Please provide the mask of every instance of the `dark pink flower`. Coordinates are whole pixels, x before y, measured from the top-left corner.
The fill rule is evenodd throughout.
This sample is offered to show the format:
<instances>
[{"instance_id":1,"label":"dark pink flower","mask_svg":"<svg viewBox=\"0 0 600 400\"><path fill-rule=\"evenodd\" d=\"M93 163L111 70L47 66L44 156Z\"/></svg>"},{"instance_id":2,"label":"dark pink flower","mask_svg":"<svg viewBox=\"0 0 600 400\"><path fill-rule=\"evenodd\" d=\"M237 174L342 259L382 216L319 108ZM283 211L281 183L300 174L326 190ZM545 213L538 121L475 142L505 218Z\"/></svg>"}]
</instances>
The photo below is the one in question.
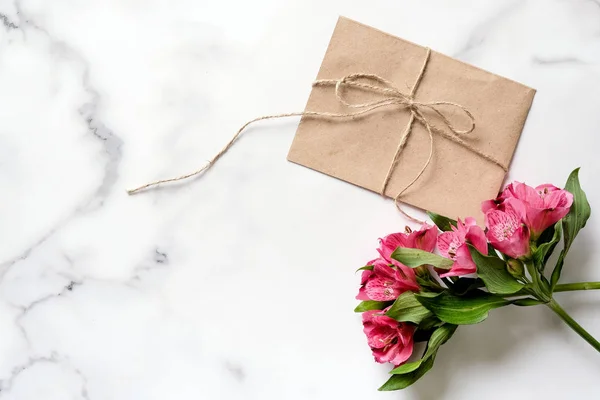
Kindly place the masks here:
<instances>
[{"instance_id":1,"label":"dark pink flower","mask_svg":"<svg viewBox=\"0 0 600 400\"><path fill-rule=\"evenodd\" d=\"M484 213L491 209L498 209L503 210L506 203L512 203L515 210L521 213L523 219L528 226L533 237L536 238L546 229L554 224L567 215L573 202L573 195L567 191L556 187L550 184L541 185L534 188L519 182L514 182L506 187L496 200L485 201L482 205ZM522 203L523 207L518 206L517 201Z\"/></svg>"},{"instance_id":2,"label":"dark pink flower","mask_svg":"<svg viewBox=\"0 0 600 400\"><path fill-rule=\"evenodd\" d=\"M471 243L478 251L485 255L488 255L487 241L483 231L476 223L475 218L467 217L464 223L459 219L457 223L457 227L452 227L452 231L443 232L439 236L437 241L438 247L442 256L452 259L454 262L449 272L440 275L441 277L454 276L459 276L474 273L478 270L472 259L467 243Z\"/></svg>"},{"instance_id":3,"label":"dark pink flower","mask_svg":"<svg viewBox=\"0 0 600 400\"><path fill-rule=\"evenodd\" d=\"M391 263L397 263L397 261L391 259L391 255L398 247L419 249L430 252L434 249L436 242L438 231L437 227L424 224L418 231L412 231L407 226L407 232L403 233L394 233L386 236L380 239L380 247L378 250L382 258Z\"/></svg>"},{"instance_id":4,"label":"dark pink flower","mask_svg":"<svg viewBox=\"0 0 600 400\"><path fill-rule=\"evenodd\" d=\"M522 221L522 213L514 209L512 202L508 202L503 205L504 210L496 209L488 210L485 215L485 224L487 228L487 238L494 248L513 258L518 258L530 255L530 243L529 245L530 235L529 228ZM515 205L523 205L516 202Z\"/></svg>"},{"instance_id":5,"label":"dark pink flower","mask_svg":"<svg viewBox=\"0 0 600 400\"><path fill-rule=\"evenodd\" d=\"M409 227L405 233L396 233L388 235L380 240L380 246L377 250L382 257L371 261L367 265L373 266L372 270L363 271L359 293L356 298L360 300L393 301L401 294L407 291L419 291L414 270L391 258L392 253L399 247L421 249L427 251L433 251L438 233L437 227L424 224L419 231L412 231Z\"/></svg>"},{"instance_id":6,"label":"dark pink flower","mask_svg":"<svg viewBox=\"0 0 600 400\"><path fill-rule=\"evenodd\" d=\"M400 264L396 265L391 264L381 258L369 262L368 265L373 265L373 270L366 270L362 272L361 287L356 297L358 300L393 301L401 294L407 291L418 291L419 289L414 271L410 268Z\"/></svg>"},{"instance_id":7,"label":"dark pink flower","mask_svg":"<svg viewBox=\"0 0 600 400\"><path fill-rule=\"evenodd\" d=\"M415 330L415 326L408 323L400 323L393 319L384 315L385 311L375 310L364 312L362 316L363 320L364 332L366 335L375 360L380 363L391 363L397 366L405 362L411 355L413 351L413 337Z\"/></svg>"}]
</instances>

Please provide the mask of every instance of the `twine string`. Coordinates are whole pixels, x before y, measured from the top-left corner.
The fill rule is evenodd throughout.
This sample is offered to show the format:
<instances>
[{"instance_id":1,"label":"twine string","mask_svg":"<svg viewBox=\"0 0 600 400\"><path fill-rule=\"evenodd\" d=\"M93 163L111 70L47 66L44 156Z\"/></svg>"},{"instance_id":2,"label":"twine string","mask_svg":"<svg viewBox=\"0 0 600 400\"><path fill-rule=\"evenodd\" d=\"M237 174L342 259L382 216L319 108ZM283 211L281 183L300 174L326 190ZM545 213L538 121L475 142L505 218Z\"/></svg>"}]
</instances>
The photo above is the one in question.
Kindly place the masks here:
<instances>
[{"instance_id":1,"label":"twine string","mask_svg":"<svg viewBox=\"0 0 600 400\"><path fill-rule=\"evenodd\" d=\"M131 195L162 184L185 180L200 175L212 167L233 145L248 126L259 121L299 116L303 117L345 119L361 117L373 111L383 107L395 106L400 110L407 109L410 113L410 118L401 136L397 147L381 187L380 194L384 196L401 154L406 145L415 122L419 122L425 127L429 137L429 153L427 159L419 171L413 178L394 198L394 202L398 210L409 219L419 223L424 222L407 214L400 205L400 197L420 179L432 161L434 148L434 133L454 142L508 172L508 166L491 155L481 151L463 140L460 136L470 134L475 128L475 119L472 113L462 105L446 101L418 102L413 99L424 76L430 57L431 51L427 48L424 61L414 84L408 94L403 93L391 82L380 76L374 74L360 73L351 74L338 79L324 79L313 81L313 87L324 86L329 87L333 86L336 99L341 104L352 111L344 113L336 113L316 111L308 111L261 116L251 120L242 125L228 143L202 167L192 172L175 177L151 182L127 191ZM462 130L456 128L440 106L445 107L453 107L463 113L469 121L469 126ZM350 102L345 96L347 89L364 91L379 96L375 100L359 103ZM425 115L426 111L433 112L443 124L443 129L433 125Z\"/></svg>"}]
</instances>

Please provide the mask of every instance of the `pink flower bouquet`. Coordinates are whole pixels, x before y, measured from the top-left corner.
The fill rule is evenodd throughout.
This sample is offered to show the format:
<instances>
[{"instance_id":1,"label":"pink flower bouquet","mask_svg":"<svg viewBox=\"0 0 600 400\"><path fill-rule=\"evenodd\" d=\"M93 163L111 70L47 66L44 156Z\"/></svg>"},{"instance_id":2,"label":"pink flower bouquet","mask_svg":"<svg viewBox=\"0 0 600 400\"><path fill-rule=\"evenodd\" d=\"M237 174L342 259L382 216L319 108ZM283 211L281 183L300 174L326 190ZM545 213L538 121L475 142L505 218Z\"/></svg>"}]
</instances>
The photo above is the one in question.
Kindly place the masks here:
<instances>
[{"instance_id":1,"label":"pink flower bouquet","mask_svg":"<svg viewBox=\"0 0 600 400\"><path fill-rule=\"evenodd\" d=\"M487 318L490 310L510 305L523 306L545 305L551 309L569 326L599 352L600 343L571 318L553 298L553 292L592 289L600 289L600 282L559 284L563 264L576 235L585 225L592 211L579 182L577 169L569 177L564 190L548 184L534 188L518 182L511 183L496 199L483 202L482 209L485 214L485 230L478 226L473 218L455 221L429 212L430 217L437 227L425 224L416 232L407 227L405 233L394 233L380 239L379 256L362 267L362 279L357 299L362 301L354 310L362 313L363 329L376 362L392 364L391 377L380 389L386 391L407 388L431 369L440 346L449 340L459 326L479 323ZM546 269L549 258L562 238L564 246L552 271ZM427 342L422 355L414 354L414 344L418 342Z\"/></svg>"}]
</instances>

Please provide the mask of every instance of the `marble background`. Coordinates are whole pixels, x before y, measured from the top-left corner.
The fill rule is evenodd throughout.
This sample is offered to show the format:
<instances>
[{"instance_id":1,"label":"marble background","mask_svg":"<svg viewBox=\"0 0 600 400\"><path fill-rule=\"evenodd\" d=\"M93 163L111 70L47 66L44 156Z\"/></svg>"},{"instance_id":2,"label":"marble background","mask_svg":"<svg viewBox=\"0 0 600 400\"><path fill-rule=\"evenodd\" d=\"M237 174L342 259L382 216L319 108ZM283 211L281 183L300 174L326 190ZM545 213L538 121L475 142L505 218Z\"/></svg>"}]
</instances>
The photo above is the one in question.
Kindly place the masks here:
<instances>
[{"instance_id":1,"label":"marble background","mask_svg":"<svg viewBox=\"0 0 600 400\"><path fill-rule=\"evenodd\" d=\"M594 0L411 1L301 0L206 1L190 0L0 0L0 400L267 399L532 399L597 398L600 357L544 307L496 310L485 323L459 330L437 358L435 369L418 384L404 392L379 393L375 390L386 378L386 368L373 363L357 315L352 313L358 280L353 270L372 257L378 236L403 229L405 222L392 205L376 195L285 161L298 120L267 122L249 130L234 149L202 179L129 198L124 190L144 182L193 170L214 154L243 122L258 115L302 110L338 15L345 15L539 89L509 176L535 184L550 181L561 185L573 167L582 166L581 179L594 209L600 207L600 164L595 145L600 128L600 1ZM600 280L600 220L594 215L571 251L563 281ZM557 294L564 307L593 334L600 336L599 293Z\"/></svg>"}]
</instances>

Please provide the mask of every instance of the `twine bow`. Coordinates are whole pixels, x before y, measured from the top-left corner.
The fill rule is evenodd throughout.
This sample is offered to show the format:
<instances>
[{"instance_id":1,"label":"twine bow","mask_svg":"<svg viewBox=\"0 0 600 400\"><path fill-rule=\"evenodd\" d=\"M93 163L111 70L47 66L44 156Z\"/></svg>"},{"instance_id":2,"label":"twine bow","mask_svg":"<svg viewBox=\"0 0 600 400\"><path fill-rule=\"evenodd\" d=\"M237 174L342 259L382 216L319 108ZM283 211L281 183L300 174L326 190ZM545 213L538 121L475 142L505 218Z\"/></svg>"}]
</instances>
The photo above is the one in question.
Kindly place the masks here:
<instances>
[{"instance_id":1,"label":"twine bow","mask_svg":"<svg viewBox=\"0 0 600 400\"><path fill-rule=\"evenodd\" d=\"M282 118L294 116L332 118L349 118L358 117L380 108L393 106L408 110L410 114L410 119L401 136L395 153L383 182L380 194L384 195L397 164L401 153L404 148L411 133L415 120L424 125L428 133L430 144L428 157L419 172L394 198L395 205L400 212L408 218L419 223L423 222L407 214L400 205L400 198L423 174L431 162L433 156L434 146L433 133L438 134L460 145L481 157L495 164L507 172L509 166L490 155L477 149L459 137L471 133L475 128L475 118L469 110L460 104L444 101L420 102L415 100L415 94L422 80L430 58L431 50L427 48L425 59L410 93L406 94L395 87L393 83L375 74L359 73L348 75L340 79L326 79L313 81L313 86L334 86L336 99L346 107L357 111L345 113L334 113L315 111L309 111L262 116L249 121L242 126L222 150L218 153L201 168L188 174L172 178L152 182L128 191L130 195L137 193L145 189L165 183L184 180L198 175L209 169L221 156L229 150L242 133L250 124L263 120ZM439 106L450 106L463 112L470 121L470 126L464 130L457 129ZM379 99L361 103L352 103L345 98L345 88L355 89L382 96ZM443 123L446 129L435 127L425 115L428 111L434 113Z\"/></svg>"}]
</instances>

